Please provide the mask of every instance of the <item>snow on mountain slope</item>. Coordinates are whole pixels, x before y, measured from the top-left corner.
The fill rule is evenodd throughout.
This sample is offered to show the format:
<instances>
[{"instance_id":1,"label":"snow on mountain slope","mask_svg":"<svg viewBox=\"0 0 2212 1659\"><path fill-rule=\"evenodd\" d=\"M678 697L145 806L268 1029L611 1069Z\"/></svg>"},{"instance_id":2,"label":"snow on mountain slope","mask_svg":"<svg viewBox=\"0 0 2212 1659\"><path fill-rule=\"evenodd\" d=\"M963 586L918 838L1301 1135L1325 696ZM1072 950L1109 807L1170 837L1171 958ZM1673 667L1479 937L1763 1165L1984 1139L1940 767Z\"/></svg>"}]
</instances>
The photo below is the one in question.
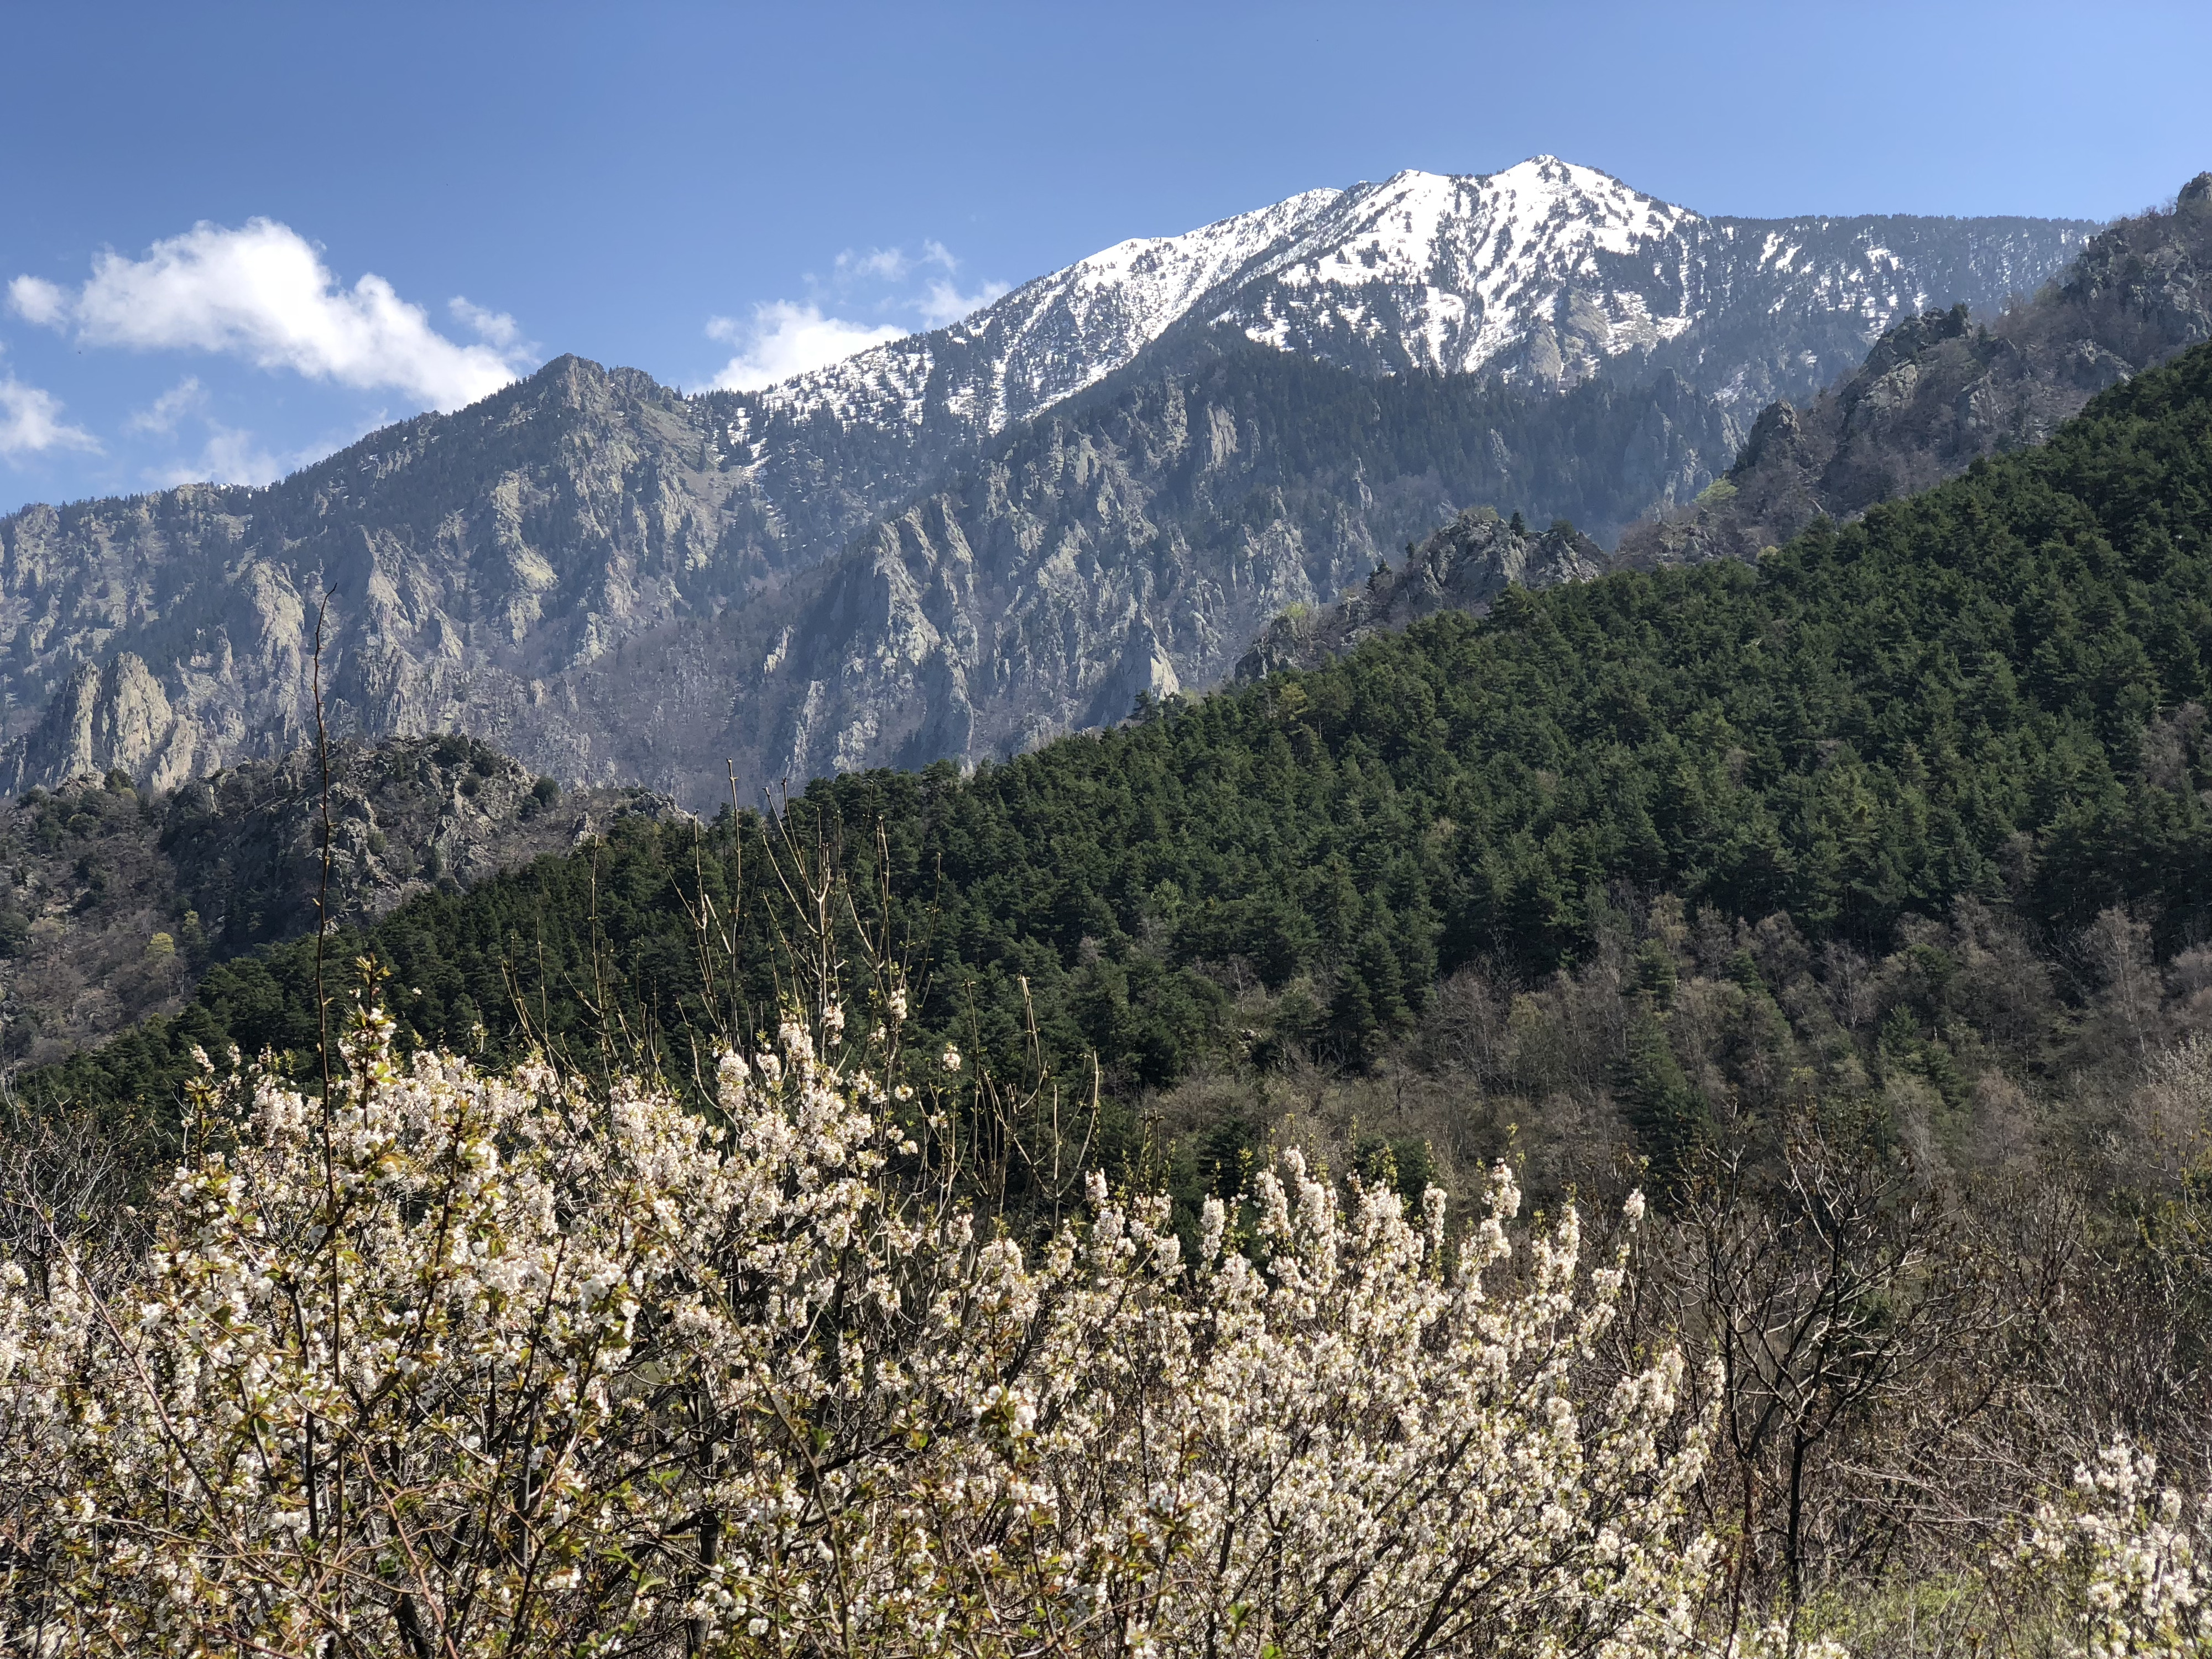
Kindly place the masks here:
<instances>
[{"instance_id":1,"label":"snow on mountain slope","mask_svg":"<svg viewBox=\"0 0 2212 1659\"><path fill-rule=\"evenodd\" d=\"M1206 297L1290 240L1342 193L1322 189L1176 236L1131 239L1036 280L944 330L891 342L767 389L758 396L764 412L803 417L823 410L844 419L917 425L928 416L931 399L957 422L994 433L1093 384L1127 362Z\"/></svg>"},{"instance_id":2,"label":"snow on mountain slope","mask_svg":"<svg viewBox=\"0 0 2212 1659\"><path fill-rule=\"evenodd\" d=\"M1750 413L1770 398L1808 391L1854 366L1868 344L1900 315L1961 300L1982 308L2041 283L2084 243L2094 225L2055 220L1822 216L1779 221L1710 218L1651 198L1597 170L1540 155L1490 176L1406 173L1342 191L1317 190L1176 236L1130 240L1031 283L948 328L888 343L760 392L733 424L741 442L776 418L939 431L954 441L991 435L1101 380L1181 324L1226 323L1261 343L1367 372L1483 372L1565 389L1618 359L1674 367L1695 386Z\"/></svg>"},{"instance_id":3,"label":"snow on mountain slope","mask_svg":"<svg viewBox=\"0 0 2212 1659\"><path fill-rule=\"evenodd\" d=\"M980 335L1005 325L1018 349L1008 353L993 425L1092 385L1162 334L1202 300L1302 230L1338 198L1340 191L1323 190L1303 193L1282 203L1174 237L1127 240L1028 286L981 315L1004 311Z\"/></svg>"},{"instance_id":4,"label":"snow on mountain slope","mask_svg":"<svg viewBox=\"0 0 2212 1659\"><path fill-rule=\"evenodd\" d=\"M1348 191L1291 247L1269 262L1219 314L1258 342L1332 357L1331 343L1358 342L1387 364L1452 372L1476 372L1553 322L1561 293L1574 289L1605 319L1610 355L1676 337L1695 319L1680 298L1681 228L1700 222L1698 215L1651 198L1595 170L1538 157L1493 175L1462 178L1409 171ZM1629 257L1647 254L1661 284L1674 267L1674 304L1655 317L1648 283L1618 289L1600 283L1601 256Z\"/></svg>"}]
</instances>

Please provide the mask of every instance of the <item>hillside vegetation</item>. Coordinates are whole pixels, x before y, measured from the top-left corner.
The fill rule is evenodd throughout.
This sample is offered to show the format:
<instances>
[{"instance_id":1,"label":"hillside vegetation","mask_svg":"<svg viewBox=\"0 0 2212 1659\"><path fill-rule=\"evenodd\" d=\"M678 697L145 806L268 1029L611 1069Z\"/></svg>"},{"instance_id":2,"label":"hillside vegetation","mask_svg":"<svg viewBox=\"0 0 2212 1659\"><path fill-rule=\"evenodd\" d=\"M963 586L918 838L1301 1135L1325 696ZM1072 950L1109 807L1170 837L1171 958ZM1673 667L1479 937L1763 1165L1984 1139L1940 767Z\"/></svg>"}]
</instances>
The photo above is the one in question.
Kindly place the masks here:
<instances>
[{"instance_id":1,"label":"hillside vegetation","mask_svg":"<svg viewBox=\"0 0 2212 1659\"><path fill-rule=\"evenodd\" d=\"M556 1650L580 1619L617 1621L642 1650L755 1651L771 1628L819 1647L848 1612L890 1653L902 1608L1024 1620L1146 1606L1162 1653L1207 1653L1258 1619L1284 1653L1347 1650L1304 1587L1399 1583L1413 1625L1361 1615L1393 1653L1601 1652L1634 1620L1664 1625L1631 1650L1990 1652L2202 1650L2212 1538L2179 1493L2212 1488L2212 345L2104 392L2046 444L1742 562L1520 589L1214 698L1148 704L1121 727L979 769L853 774L713 823L623 819L569 853L208 968L184 1006L98 1048L18 1075L0 1143L0 1332L10 1345L0 1490L14 1627L299 1632L354 1620L422 1653L467 1627L499 1651ZM548 1551L547 1601L470 1599ZM1573 1300L1582 1214L1624 1241ZM1062 1650L1128 1650L1124 1613ZM1146 1484L1164 1443L1187 1481Z\"/></svg>"},{"instance_id":2,"label":"hillside vegetation","mask_svg":"<svg viewBox=\"0 0 2212 1659\"><path fill-rule=\"evenodd\" d=\"M2074 942L2108 911L2133 916L2161 960L2196 945L2212 922L2204 706L2212 700L2212 353L2203 349L2103 394L2043 449L1978 463L1966 477L1841 529L1820 526L1752 568L1729 562L1505 596L1486 619L1441 616L1322 669L1168 708L961 779L950 769L853 775L810 787L775 834L755 815L710 825L622 826L603 844L501 876L466 895L427 895L334 946L333 962L371 951L398 972L405 1038L508 1053L619 1009L635 1036L687 1065L684 1032L720 1030L774 1001L769 981L716 975L699 941L702 893L765 940L787 906L768 856L786 834L842 864L866 922L882 923L927 975L921 1021L1011 1060L1030 1008L1060 1071L1094 1051L1122 1089L1170 1087L1206 1065L1306 1052L1358 1070L1416 1026L1439 978L1477 968L1510 990L1638 945L1661 898L1681 916L1787 929L1816 980L1840 951L1879 958L1916 917L1942 922L1970 900L2053 969L2061 1001L2095 988ZM316 1030L310 940L211 971L185 1012L21 1085L102 1103L173 1103L190 1046L304 1051Z\"/></svg>"}]
</instances>

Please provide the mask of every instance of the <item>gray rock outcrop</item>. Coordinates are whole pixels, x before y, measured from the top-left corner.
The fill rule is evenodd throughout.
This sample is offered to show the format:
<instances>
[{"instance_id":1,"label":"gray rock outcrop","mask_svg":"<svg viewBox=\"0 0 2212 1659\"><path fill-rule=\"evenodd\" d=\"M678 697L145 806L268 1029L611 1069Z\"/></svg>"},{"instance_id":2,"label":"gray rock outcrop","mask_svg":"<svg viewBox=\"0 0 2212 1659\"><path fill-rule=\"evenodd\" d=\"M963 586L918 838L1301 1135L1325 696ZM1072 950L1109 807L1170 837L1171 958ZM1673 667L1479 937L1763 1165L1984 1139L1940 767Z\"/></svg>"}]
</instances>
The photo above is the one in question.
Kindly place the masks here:
<instances>
[{"instance_id":1,"label":"gray rock outcrop","mask_svg":"<svg viewBox=\"0 0 2212 1659\"><path fill-rule=\"evenodd\" d=\"M1978 457L2040 443L2102 389L2212 337L2212 173L2185 185L2172 209L2118 222L2096 237L2059 280L1983 325L1961 305L1908 319L1883 334L1856 372L1800 408L1778 403L1762 412L1725 479L1704 500L1632 526L1621 538L1620 556L1634 566L1696 562L1716 557L1753 558L1823 515L1841 520L1960 473Z\"/></svg>"},{"instance_id":2,"label":"gray rock outcrop","mask_svg":"<svg viewBox=\"0 0 2212 1659\"><path fill-rule=\"evenodd\" d=\"M1396 569L1379 566L1365 585L1328 607L1296 607L1271 621L1237 663L1234 677L1240 684L1255 681L1281 669L1313 669L1352 649L1362 639L1379 631L1396 630L1447 611L1484 616L1510 586L1536 588L1601 576L1607 567L1607 556L1598 544L1562 521L1539 536L1512 526L1488 506L1469 509L1423 541Z\"/></svg>"},{"instance_id":3,"label":"gray rock outcrop","mask_svg":"<svg viewBox=\"0 0 2212 1659\"><path fill-rule=\"evenodd\" d=\"M103 664L82 663L50 701L38 725L25 738L0 753L0 788L12 793L28 784L88 774L101 775L118 768L161 788L171 787L191 775L197 732L190 724L179 720L160 682L138 655L125 651Z\"/></svg>"},{"instance_id":4,"label":"gray rock outcrop","mask_svg":"<svg viewBox=\"0 0 2212 1659\"><path fill-rule=\"evenodd\" d=\"M1296 606L1268 623L1237 664L1237 680L1247 684L1285 668L1314 668L1344 654L1368 635L1403 628L1450 610L1483 617L1510 586L1547 588L1559 581L1588 581L1606 573L1606 550L1563 520L1538 536L1504 521L1494 507L1472 507L1413 549L1397 569L1378 565L1366 584L1330 606Z\"/></svg>"},{"instance_id":5,"label":"gray rock outcrop","mask_svg":"<svg viewBox=\"0 0 2212 1659\"><path fill-rule=\"evenodd\" d=\"M179 1005L210 965L313 929L321 889L321 767L312 749L272 760L250 762L160 793L134 787L122 772L74 778L55 790L33 789L0 810L0 1064L41 1061L92 1044ZM451 736L331 746L330 912L335 922L368 922L423 891L458 890L544 854L564 852L624 817L672 818L678 810L667 799L630 788L562 791L483 744Z\"/></svg>"}]
</instances>

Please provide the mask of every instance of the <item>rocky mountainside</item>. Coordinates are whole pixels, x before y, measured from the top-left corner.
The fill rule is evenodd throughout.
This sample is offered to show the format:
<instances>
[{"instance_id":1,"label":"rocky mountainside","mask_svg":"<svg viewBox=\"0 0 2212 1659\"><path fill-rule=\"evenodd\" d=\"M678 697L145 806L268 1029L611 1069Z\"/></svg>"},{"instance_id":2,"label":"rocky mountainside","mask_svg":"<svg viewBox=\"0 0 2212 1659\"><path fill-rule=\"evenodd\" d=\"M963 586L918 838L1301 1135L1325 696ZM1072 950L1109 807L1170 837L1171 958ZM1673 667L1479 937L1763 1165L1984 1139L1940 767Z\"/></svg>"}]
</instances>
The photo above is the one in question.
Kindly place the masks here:
<instances>
[{"instance_id":1,"label":"rocky mountainside","mask_svg":"<svg viewBox=\"0 0 2212 1659\"><path fill-rule=\"evenodd\" d=\"M0 787L15 788L120 766L159 790L248 757L279 756L305 743L314 727L309 681L319 604L329 595L324 684L337 730L371 734L513 728L521 710L538 708L539 769L605 781L614 763L559 738L563 707L546 705L548 679L601 659L636 627L680 615L712 614L775 575L732 523L743 514L704 443L700 407L638 374L563 360L455 416L428 416L386 430L270 488L189 486L138 497L27 509L0 523L0 684L16 735L0 766Z\"/></svg>"},{"instance_id":2,"label":"rocky mountainside","mask_svg":"<svg viewBox=\"0 0 2212 1659\"><path fill-rule=\"evenodd\" d=\"M1622 538L1621 556L1634 563L1685 562L1720 556L1753 557L1822 515L1844 519L1962 471L1978 457L2039 443L2102 388L2212 337L2212 173L2184 186L2172 209L2118 222L2096 238L2057 283L1981 325L1961 306L1909 319L1886 333L1855 374L1801 407L1779 403L1763 411L1727 477L1704 499L1637 526Z\"/></svg>"},{"instance_id":3,"label":"rocky mountainside","mask_svg":"<svg viewBox=\"0 0 2212 1659\"><path fill-rule=\"evenodd\" d=\"M204 969L265 943L313 932L321 887L320 770L311 749L273 761L248 762L166 793L142 793L123 773L75 779L52 792L35 788L0 811L0 1062L37 1061L93 1043L179 1004ZM672 817L673 803L634 788L567 791L477 742L450 736L332 745L331 915L342 923L380 917L419 891L459 890L510 866L571 848L623 816Z\"/></svg>"},{"instance_id":4,"label":"rocky mountainside","mask_svg":"<svg viewBox=\"0 0 2212 1659\"><path fill-rule=\"evenodd\" d=\"M850 763L981 754L1127 712L1136 690L1207 684L1224 675L1258 626L1286 604L1322 602L1463 506L1492 500L1614 531L1655 500L1688 501L1710 482L1737 437L1723 413L1669 375L1640 390L1595 380L1563 395L1454 375L1362 376L1217 331L1163 372L1149 359L994 443L987 458L855 536L851 551L803 571L781 566L757 540L744 477L698 466L702 402L571 358L468 410L396 427L265 490L201 487L24 514L0 524L0 659L19 733L0 753L0 789L123 769L155 789L309 738L316 605L328 592L323 682L332 728L356 735L464 729L562 779L643 782L701 805L720 799L733 757L748 785ZM996 716L965 742L932 753L859 736L942 631L912 621L951 549L912 529L931 504L1005 555L1001 574L939 617L955 636L995 638L1002 605L1051 652L988 654ZM944 666L967 685L981 663L957 647ZM1042 570L1080 565L1080 581L1032 580ZM884 550L906 546L895 577Z\"/></svg>"},{"instance_id":5,"label":"rocky mountainside","mask_svg":"<svg viewBox=\"0 0 2212 1659\"><path fill-rule=\"evenodd\" d=\"M1695 495L1729 441L1717 412L1671 377L1632 393L1599 380L1562 397L1454 376L1368 377L1273 351L1224 331L1208 361L1162 379L1104 386L1010 435L970 473L890 519L831 564L706 629L675 630L638 642L627 682L638 689L620 724L655 736L650 776L682 778L695 793L721 780L726 757L754 787L875 766L977 762L1126 717L1140 697L1161 698L1224 680L1259 628L1287 607L1325 604L1471 501L1522 501L1618 526L1626 501ZM720 696L732 715L723 730L682 717Z\"/></svg>"},{"instance_id":6,"label":"rocky mountainside","mask_svg":"<svg viewBox=\"0 0 2212 1659\"><path fill-rule=\"evenodd\" d=\"M1816 384L1834 356L1933 299L1986 306L2054 270L2087 228L2029 220L1712 220L1652 200L1601 174L1543 158L1481 179L1419 175L1304 196L1182 236L1123 244L1024 287L967 319L761 392L681 396L639 374L564 358L466 410L404 422L266 489L197 486L0 518L0 787L15 789L119 767L155 788L300 744L313 725L309 668L325 596L324 681L337 730L366 735L466 729L562 779L648 783L704 805L721 795L726 756L751 757L762 776L937 751L969 758L1127 709L1123 692L1215 679L1282 605L1328 600L1389 551L1471 504L1572 517L1599 534L1701 490L1771 391ZM995 548L997 577L951 610L910 600L963 556L950 540L913 530L931 514ZM1189 425L1188 389L1234 358L1250 387ZM1381 424L1346 449L1338 416L1366 398ZM951 675L924 709L882 703L937 674ZM975 493L1000 477L1027 481L998 506Z\"/></svg>"},{"instance_id":7,"label":"rocky mountainside","mask_svg":"<svg viewBox=\"0 0 2212 1659\"><path fill-rule=\"evenodd\" d=\"M2059 281L1978 325L1963 304L1905 319L1884 333L1856 372L1798 408L1784 401L1765 410L1729 473L1700 495L1627 528L1612 556L1592 546L1545 553L1537 538L1516 536L1489 511L1476 508L1430 538L1398 571L1384 570L1328 607L1292 606L1267 626L1237 667L1237 678L1255 679L1279 667L1313 668L1380 629L1398 628L1447 608L1482 614L1510 581L1534 588L1599 574L1607 568L1700 562L1717 556L1752 560L1824 515L1841 520L1959 474L1979 456L2040 444L2097 391L2212 337L2212 173L2184 186L2172 209L2118 222L2097 236Z\"/></svg>"},{"instance_id":8,"label":"rocky mountainside","mask_svg":"<svg viewBox=\"0 0 2212 1659\"><path fill-rule=\"evenodd\" d=\"M1282 669L1311 669L1344 653L1372 633L1400 629L1448 610L1483 616L1511 585L1534 589L1567 581L1590 580L1605 573L1610 559L1603 549L1562 520L1540 534L1527 531L1517 514L1508 523L1491 507L1469 508L1413 549L1397 569L1379 565L1367 583L1328 607L1294 605L1269 623L1237 664L1233 678L1248 684Z\"/></svg>"}]
</instances>

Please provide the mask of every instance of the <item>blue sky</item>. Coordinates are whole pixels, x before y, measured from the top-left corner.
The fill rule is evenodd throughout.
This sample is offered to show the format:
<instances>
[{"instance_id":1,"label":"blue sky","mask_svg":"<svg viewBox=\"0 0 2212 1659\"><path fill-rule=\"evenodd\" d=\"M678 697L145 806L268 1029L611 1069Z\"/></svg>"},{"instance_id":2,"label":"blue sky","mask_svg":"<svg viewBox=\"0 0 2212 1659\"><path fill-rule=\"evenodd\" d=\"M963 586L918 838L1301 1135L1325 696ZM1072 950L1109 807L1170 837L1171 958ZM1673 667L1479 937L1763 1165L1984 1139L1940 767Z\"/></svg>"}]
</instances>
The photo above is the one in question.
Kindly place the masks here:
<instances>
[{"instance_id":1,"label":"blue sky","mask_svg":"<svg viewBox=\"0 0 2212 1659\"><path fill-rule=\"evenodd\" d=\"M1485 173L1543 151L1603 168L1656 195L1713 214L1899 211L2112 216L2158 202L2212 161L2212 6L1274 5L896 6L41 5L0 3L0 510L204 476L263 479L420 409L462 400L562 350L637 367L687 389L773 372L810 348L940 320L966 304L1129 235L1172 233L1308 188L1418 168Z\"/></svg>"}]
</instances>

